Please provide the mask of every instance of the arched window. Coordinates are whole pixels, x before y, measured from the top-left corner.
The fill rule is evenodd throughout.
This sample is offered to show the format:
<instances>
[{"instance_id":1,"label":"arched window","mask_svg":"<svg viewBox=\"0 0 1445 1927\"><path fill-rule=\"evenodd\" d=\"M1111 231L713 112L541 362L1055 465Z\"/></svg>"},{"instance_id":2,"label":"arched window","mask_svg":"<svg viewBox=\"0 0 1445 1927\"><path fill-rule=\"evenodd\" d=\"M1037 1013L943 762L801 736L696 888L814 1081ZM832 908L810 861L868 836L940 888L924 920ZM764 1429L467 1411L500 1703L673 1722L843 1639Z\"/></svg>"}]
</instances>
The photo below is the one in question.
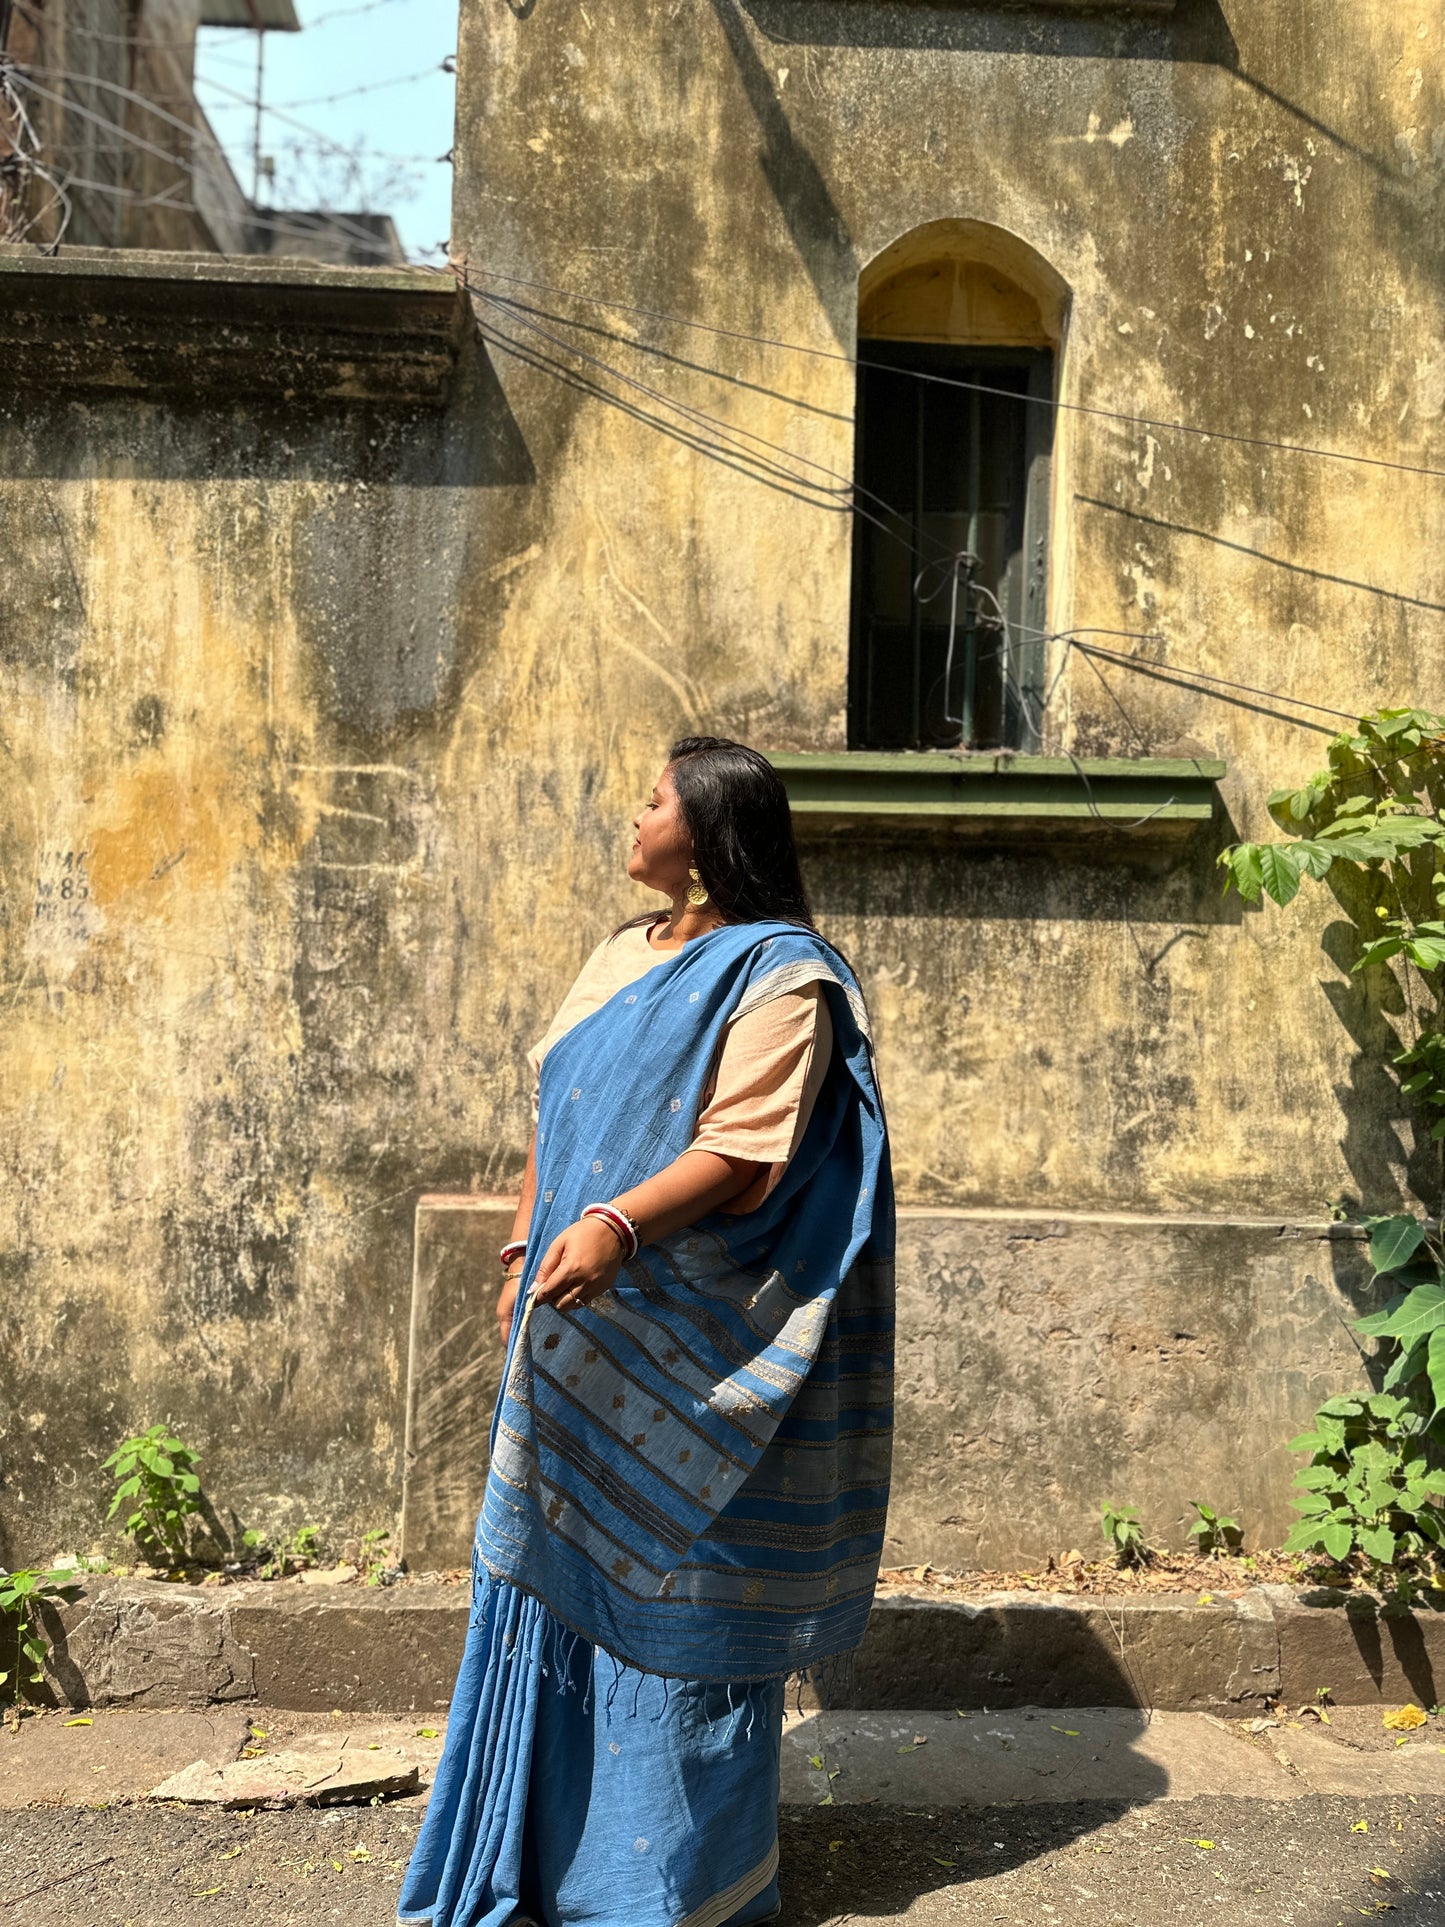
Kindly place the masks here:
<instances>
[{"instance_id":1,"label":"arched window","mask_svg":"<svg viewBox=\"0 0 1445 1927\"><path fill-rule=\"evenodd\" d=\"M849 745L856 748L1034 747L1038 744L1047 606L1048 523L1056 366L1067 310L1067 285L1026 244L988 224L961 220L930 223L895 242L864 271L860 284L855 473L857 483L849 705Z\"/></svg>"}]
</instances>

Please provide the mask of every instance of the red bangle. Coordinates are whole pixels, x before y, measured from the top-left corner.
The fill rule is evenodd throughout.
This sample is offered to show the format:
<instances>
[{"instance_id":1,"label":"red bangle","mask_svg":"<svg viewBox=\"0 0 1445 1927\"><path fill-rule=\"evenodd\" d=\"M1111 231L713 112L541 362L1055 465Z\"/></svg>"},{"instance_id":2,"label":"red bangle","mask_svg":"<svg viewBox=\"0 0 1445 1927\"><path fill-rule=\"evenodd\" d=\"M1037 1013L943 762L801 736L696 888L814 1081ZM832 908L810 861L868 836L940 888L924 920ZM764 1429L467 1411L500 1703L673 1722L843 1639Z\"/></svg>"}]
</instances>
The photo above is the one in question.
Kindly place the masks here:
<instances>
[{"instance_id":1,"label":"red bangle","mask_svg":"<svg viewBox=\"0 0 1445 1927\"><path fill-rule=\"evenodd\" d=\"M595 1217L606 1223L617 1236L623 1248L625 1259L629 1261L636 1257L640 1244L637 1226L630 1216L617 1207L607 1203L597 1202L588 1205L582 1212L582 1217Z\"/></svg>"},{"instance_id":2,"label":"red bangle","mask_svg":"<svg viewBox=\"0 0 1445 1927\"><path fill-rule=\"evenodd\" d=\"M504 1270L509 1267L516 1258L525 1256L527 1246L525 1240L514 1240L506 1243L502 1246L499 1255L500 1261Z\"/></svg>"}]
</instances>

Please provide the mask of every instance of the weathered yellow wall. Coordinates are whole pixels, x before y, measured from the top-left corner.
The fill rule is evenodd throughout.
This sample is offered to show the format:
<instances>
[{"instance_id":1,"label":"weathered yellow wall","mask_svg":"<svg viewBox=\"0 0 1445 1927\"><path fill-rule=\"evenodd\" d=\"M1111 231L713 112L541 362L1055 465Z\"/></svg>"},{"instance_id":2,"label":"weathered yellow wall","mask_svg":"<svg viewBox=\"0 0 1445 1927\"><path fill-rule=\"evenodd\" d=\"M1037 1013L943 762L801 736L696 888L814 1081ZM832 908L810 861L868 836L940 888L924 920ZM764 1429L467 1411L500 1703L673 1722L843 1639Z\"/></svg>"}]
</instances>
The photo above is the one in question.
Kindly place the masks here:
<instances>
[{"instance_id":1,"label":"weathered yellow wall","mask_svg":"<svg viewBox=\"0 0 1445 1927\"><path fill-rule=\"evenodd\" d=\"M628 819L674 734L701 727L792 750L844 745L852 370L858 275L920 223L970 217L1015 233L1071 285L1063 394L1071 401L1442 467L1440 15L1412 5L1340 10L1326 35L1305 0L1181 0L1176 22L792 0L552 0L535 8L464 5L454 246L482 288L488 268L822 351L816 358L510 287L544 316L477 306L498 382L466 370L445 415L9 395L0 414L2 1070L0 1561L94 1533L98 1462L121 1426L168 1414L206 1449L208 1486L250 1523L392 1524L398 1491L412 1208L419 1190L504 1189L518 1174L528 1126L522 1057L590 943L639 902L622 874ZM1315 766L1325 739L1274 708L1099 665L1128 717L1079 654L1059 658L1046 748L1227 757L1227 820L1171 866L1043 849L990 855L936 840L815 852L809 870L823 924L854 958L873 1007L905 1203L1290 1218L1345 1190L1380 1208L1407 1194L1415 1126L1388 1112L1386 990L1351 978L1322 893L1283 916L1222 901L1213 856L1224 840L1264 829L1266 792ZM1351 711L1397 697L1440 703L1445 482L1073 415L1059 434L1052 624L1162 633L1152 658ZM36 895L82 850L90 896Z\"/></svg>"},{"instance_id":2,"label":"weathered yellow wall","mask_svg":"<svg viewBox=\"0 0 1445 1927\"><path fill-rule=\"evenodd\" d=\"M478 286L549 311L533 328L484 301L482 322L676 424L624 377L717 418L708 456L504 353L497 364L540 473L515 542L537 554L515 577L488 701L505 711L521 692L513 666L535 648L553 653L572 716L547 843L575 845L574 811L621 810L660 738L699 719L774 748L841 744L849 579L847 518L737 472L724 433L786 444L799 477L824 486L851 470L851 373L847 365L585 304L582 293L836 354L853 350L859 274L884 250L925 222L970 218L1010 231L1071 286L1062 390L1065 401L1437 467L1445 381L1439 212L1445 144L1438 8L1349 9L1326 34L1302 0L1181 5L1173 22L950 7L704 0L669 9L622 4L464 13L456 244ZM1320 762L1330 717L1099 665L1128 722L1087 660L1056 645L1046 747L1086 753L1223 755L1231 764L1220 836L1167 875L1040 852L985 858L919 837L905 853L834 852L813 865L820 910L862 969L875 1006L904 1196L991 1205L1308 1212L1343 1189L1391 1203L1403 1163L1379 1077L1357 1062L1354 1027L1377 1053L1386 1033L1341 954L1321 959L1322 895L1285 917L1222 903L1212 859L1221 841L1267 829L1264 796ZM1445 701L1438 665L1445 612L1445 482L1073 414L1061 422L1050 625L1162 634L1161 644L1097 638L1101 645L1354 712L1386 700ZM569 291L563 296L486 279L488 268Z\"/></svg>"}]
</instances>

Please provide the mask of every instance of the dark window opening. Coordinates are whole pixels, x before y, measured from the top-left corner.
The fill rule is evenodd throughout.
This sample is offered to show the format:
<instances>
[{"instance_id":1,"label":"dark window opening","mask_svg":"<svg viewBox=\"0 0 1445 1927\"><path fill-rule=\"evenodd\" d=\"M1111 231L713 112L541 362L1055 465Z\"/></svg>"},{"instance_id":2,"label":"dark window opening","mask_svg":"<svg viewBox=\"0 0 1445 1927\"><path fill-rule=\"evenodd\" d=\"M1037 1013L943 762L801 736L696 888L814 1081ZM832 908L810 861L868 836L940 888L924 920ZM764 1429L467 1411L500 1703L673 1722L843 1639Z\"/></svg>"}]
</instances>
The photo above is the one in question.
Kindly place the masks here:
<instances>
[{"instance_id":1,"label":"dark window opening","mask_svg":"<svg viewBox=\"0 0 1445 1927\"><path fill-rule=\"evenodd\" d=\"M879 749L1037 747L1043 691L1053 359L1047 350L1009 350L864 339L859 344L856 433L853 606L849 702L849 747ZM969 387L917 379L918 374L942 375Z\"/></svg>"}]
</instances>

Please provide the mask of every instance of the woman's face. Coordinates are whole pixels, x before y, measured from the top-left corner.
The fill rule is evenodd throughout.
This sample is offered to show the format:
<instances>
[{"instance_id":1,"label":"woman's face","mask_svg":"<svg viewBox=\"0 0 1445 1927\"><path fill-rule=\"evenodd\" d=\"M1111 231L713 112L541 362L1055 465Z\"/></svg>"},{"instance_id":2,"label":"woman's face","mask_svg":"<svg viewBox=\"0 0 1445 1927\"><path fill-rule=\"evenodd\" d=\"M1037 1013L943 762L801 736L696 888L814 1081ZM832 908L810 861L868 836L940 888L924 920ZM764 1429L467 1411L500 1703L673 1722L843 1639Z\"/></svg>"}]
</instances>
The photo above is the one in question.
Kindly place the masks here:
<instances>
[{"instance_id":1,"label":"woman's face","mask_svg":"<svg viewBox=\"0 0 1445 1927\"><path fill-rule=\"evenodd\" d=\"M631 880L675 898L686 892L693 856L691 838L686 826L668 767L662 771L647 802L634 819L635 836L626 869Z\"/></svg>"}]
</instances>

